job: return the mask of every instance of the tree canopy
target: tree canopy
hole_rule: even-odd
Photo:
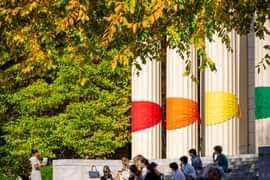
[[[211,40],[213,35],[217,34],[230,49],[228,34],[233,30],[243,35],[252,31],[262,39],[265,33],[269,34],[269,27],[264,26],[270,14],[270,0],[117,0],[0,0],[0,112],[2,145],[1,150],[1,163],[12,166],[25,157],[33,146],[37,146],[46,156],[55,156],[55,150],[66,149],[75,152],[75,156],[84,158],[103,157],[113,153],[117,148],[122,147],[129,141],[130,79],[130,65],[137,56],[144,62],[146,57],[165,61],[166,47],[176,48],[181,55],[189,54],[190,47],[195,46],[202,61],[200,70],[207,68],[215,71],[215,66],[212,60],[208,58],[204,50],[205,38]],[[187,57],[185,74],[191,76],[190,71],[193,62]],[[268,64],[268,56],[262,60],[262,65]],[[139,63],[136,68],[140,69]]]

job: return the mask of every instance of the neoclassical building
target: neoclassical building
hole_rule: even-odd
[[[253,33],[243,37],[233,32],[230,34],[232,51],[228,51],[219,38],[215,37],[213,42],[206,42],[206,50],[209,56],[216,64],[217,71],[213,72],[207,69],[205,72],[198,72],[198,61],[195,48],[191,50],[191,55],[193,60],[192,73],[198,76],[200,80],[199,84],[194,83],[190,77],[186,77],[182,75],[185,67],[184,61],[174,49],[167,49],[167,55],[166,66],[162,66],[160,62],[153,60],[141,65],[142,69],[139,75],[136,74],[136,67],[132,68],[132,155],[141,154],[151,159],[170,158],[177,158],[182,155],[187,154],[188,149],[193,148],[197,149],[204,155],[211,155],[213,146],[218,145],[223,146],[224,153],[232,155],[251,153],[256,153],[257,146],[265,146],[270,145],[270,66],[258,73],[255,69],[256,64],[268,53],[264,47],[266,44],[270,44],[270,36],[266,36],[264,40],[257,39]],[[165,74],[164,78],[162,78],[162,74]],[[162,117],[164,111],[166,115]]]

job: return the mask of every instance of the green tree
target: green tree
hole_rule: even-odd
[[[44,156],[56,157],[62,151],[73,152],[72,157],[85,158],[102,158],[110,156],[119,148],[123,147],[129,142],[130,136],[129,132],[130,106],[130,67],[123,67],[112,71],[110,58],[113,52],[108,51],[99,44],[100,33],[105,29],[105,20],[101,19],[106,10],[105,2],[96,2],[90,5],[88,1],[37,1],[0,1],[0,8],[1,35],[0,46],[0,100],[1,138],[0,156],[1,170],[8,174],[26,174],[28,161],[32,147],[38,148]]]
[[[120,68],[112,72],[110,61],[103,61],[97,64],[94,63],[89,60],[81,64],[67,57],[64,57],[54,64],[57,66],[53,73],[55,77],[49,81],[44,78],[40,78],[26,87],[21,88],[15,92],[10,92],[2,91],[2,97],[6,98],[5,106],[8,111],[2,113],[2,117],[5,121],[2,128],[5,144],[0,148],[5,155],[1,160],[3,164],[11,166],[22,163],[20,166],[14,166],[19,169],[10,169],[20,172],[30,154],[32,148],[36,147],[46,156],[55,157],[59,150],[67,150],[74,152],[73,157],[86,158],[102,158],[112,154],[119,148],[123,147],[129,142],[130,94],[130,72],[128,68]],[[8,113],[13,120],[5,120]]]

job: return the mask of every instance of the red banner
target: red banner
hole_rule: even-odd
[[[146,129],[152,127],[156,125],[161,121],[162,117],[162,111],[160,105],[152,102],[144,101],[136,101],[132,102],[132,132],[136,132],[137,131]]]

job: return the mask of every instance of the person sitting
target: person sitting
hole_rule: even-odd
[[[129,176],[129,159],[125,157],[122,157],[122,165],[123,165],[122,169],[118,171],[116,175],[115,180],[128,180]]]
[[[110,168],[108,167],[110,166],[105,165],[103,168],[103,177],[102,175],[101,180],[113,180],[113,179]]]
[[[164,180],[164,174],[160,172],[157,168],[158,164],[154,162],[151,162],[150,165],[154,168],[155,172],[159,177],[160,175],[160,179],[163,180]]]
[[[218,145],[214,147],[213,159],[214,163],[218,165],[225,173],[229,171],[228,166],[228,160],[226,156],[222,153],[222,147]]]
[[[137,168],[140,173],[140,174],[142,177],[143,178],[144,178],[147,172],[147,166],[149,163],[149,162],[145,157],[141,155],[136,155],[138,156],[135,156],[133,160]]]
[[[196,172],[194,168],[189,164],[188,163],[188,157],[186,156],[182,156],[180,159],[180,161],[181,169],[184,174],[187,180],[188,179],[196,179]]]
[[[209,175],[217,177],[223,177],[225,176],[225,172],[229,172],[228,165],[228,160],[226,156],[222,153],[222,147],[218,145],[213,148],[214,149],[213,156],[213,164],[210,164],[204,168],[203,175],[201,176],[205,179],[209,179],[211,177],[208,177]],[[214,174],[216,175],[213,175]]]
[[[185,180],[185,178],[184,174],[180,171],[177,163],[173,162],[174,163],[170,163],[169,167],[171,168],[172,172],[171,180]]]
[[[191,164],[195,170],[196,171],[202,170],[202,162],[200,158],[197,154],[195,149],[190,149],[189,152],[189,154],[191,158]]]

